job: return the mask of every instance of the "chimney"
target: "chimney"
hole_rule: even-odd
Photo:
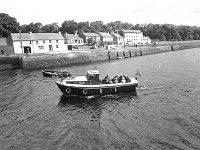
[[[77,31],[75,31],[74,35],[78,36],[77,35]]]
[[[68,34],[67,31],[64,35],[65,38],[68,38]]]

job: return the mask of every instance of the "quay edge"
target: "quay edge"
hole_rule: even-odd
[[[10,64],[14,67],[12,68],[19,68],[25,70],[41,69],[59,67],[71,65],[75,65],[79,64],[95,62],[114,60],[117,59],[117,56],[122,57],[134,57],[144,55],[154,54],[159,53],[173,51],[188,49],[200,47],[200,42],[189,42],[187,43],[178,44],[162,45],[153,46],[133,47],[122,48],[119,50],[99,50],[97,49],[89,50],[86,52],[79,51],[79,52],[70,51],[69,53],[51,54],[27,55],[29,56],[12,56],[0,57],[0,65],[7,64],[11,63]],[[110,51],[110,53],[107,52]]]

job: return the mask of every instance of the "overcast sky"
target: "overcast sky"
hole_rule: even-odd
[[[0,12],[5,13],[11,16],[16,18],[20,25],[39,22],[41,22],[43,25],[52,23],[56,21],[59,25],[66,20],[73,20],[73,18],[76,22],[89,21],[91,22],[99,20],[104,22],[105,24],[112,21],[119,21],[126,22],[134,24],[141,24],[145,23],[162,24],[169,23],[167,24],[181,25],[200,26],[200,0],[98,0],[100,1],[94,0],[35,0],[0,0]]]

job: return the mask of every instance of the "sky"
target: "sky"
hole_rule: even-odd
[[[151,23],[156,24],[170,24],[179,25],[200,26],[200,0],[54,0],[56,1],[48,0],[0,0],[0,13],[5,13],[12,17],[15,17],[20,24],[20,25],[34,23],[39,22],[43,24],[43,25],[50,24],[54,22],[58,23],[60,25],[66,20],[73,20],[77,22],[88,21],[90,22],[95,21],[103,21],[104,24],[111,22],[118,21],[127,22],[133,24],[147,24]]]

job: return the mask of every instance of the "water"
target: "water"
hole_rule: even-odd
[[[87,70],[97,67],[103,78],[108,73],[112,76],[119,74],[125,74],[133,77],[138,69],[142,76],[139,79],[138,95],[128,94],[122,94],[113,96],[99,97],[92,99],[66,99],[59,90],[55,83],[56,79],[43,78],[41,70],[32,71],[12,70],[0,70],[0,149],[11,150],[75,150],[134,150],[200,150],[200,100],[200,48],[158,54],[107,62],[61,68],[56,68],[57,70],[66,69],[77,75],[85,74]]]

